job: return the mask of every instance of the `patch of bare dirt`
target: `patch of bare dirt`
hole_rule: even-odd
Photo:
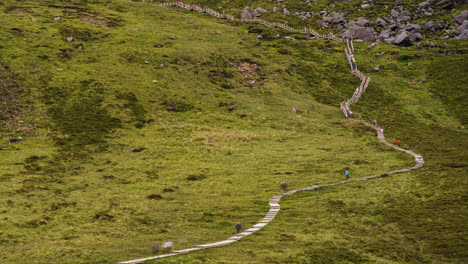
[[[251,62],[245,61],[238,61],[233,63],[233,65],[237,70],[244,78],[244,82],[251,86],[262,86],[264,81],[265,81],[265,78],[261,78],[259,72],[259,66],[256,64]]]
[[[235,62],[234,65],[234,66],[241,75],[245,78],[250,78],[256,75],[258,66],[257,64],[243,61],[239,62]]]
[[[79,17],[81,20],[90,24],[106,27],[108,26],[107,22],[104,20],[100,19],[85,15],[83,15]]]

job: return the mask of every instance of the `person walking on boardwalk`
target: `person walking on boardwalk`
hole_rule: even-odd
[[[347,169],[344,174],[345,174],[346,178],[347,181],[349,178],[349,172]]]
[[[237,222],[235,226],[237,236],[239,234],[242,228],[242,224],[241,226],[240,222]]]

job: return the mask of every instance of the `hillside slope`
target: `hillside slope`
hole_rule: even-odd
[[[3,1],[0,32],[1,42],[2,90],[15,92],[5,96],[18,102],[14,111],[3,107],[24,126],[10,126],[1,130],[0,191],[0,246],[2,263],[109,263],[151,255],[151,244],[174,240],[177,248],[213,241],[232,233],[234,223],[240,221],[246,227],[256,222],[268,208],[266,202],[285,181],[292,188],[341,180],[343,169],[350,169],[353,177],[381,173],[412,164],[412,158],[380,146],[373,133],[352,120],[344,120],[338,103],[351,95],[359,82],[351,76],[340,45],[329,41],[296,41],[274,38],[280,31],[255,25],[240,25],[185,11],[159,8],[149,3],[133,3],[123,1]],[[467,260],[464,224],[466,220],[466,131],[459,128],[467,123],[464,103],[466,96],[467,42],[439,41],[433,47],[405,48],[383,45],[367,50],[365,43],[356,45],[356,57],[363,72],[370,72],[379,65],[379,72],[370,73],[374,82],[354,110],[365,119],[377,119],[385,128],[388,136],[423,154],[428,163],[422,170],[376,181],[326,189],[292,197],[282,203],[283,211],[269,227],[235,245],[165,260],[164,263],[448,263],[463,263]],[[22,135],[24,141],[8,144],[8,140]],[[255,39],[259,33],[266,37],[262,40]]]

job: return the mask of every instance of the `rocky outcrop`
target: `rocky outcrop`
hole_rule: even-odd
[[[351,14],[343,10],[340,5],[332,2],[319,11],[312,12],[310,7],[318,4],[317,1],[309,0],[302,0],[302,6],[290,6],[287,1],[280,1],[276,0],[275,6],[268,11],[262,8],[258,8],[252,9],[247,7],[242,11],[241,18],[252,18],[257,17],[266,12],[276,12],[285,16],[294,16],[301,19],[301,24],[307,27],[310,25],[317,25],[323,29],[336,29],[342,31],[342,36],[367,41],[381,41],[398,45],[410,45],[416,41],[423,39],[444,39],[451,38],[466,39],[466,28],[464,25],[464,21],[468,20],[468,10],[452,15],[443,15],[448,13],[440,8],[451,8],[459,6],[467,0],[428,0],[412,5],[408,1],[396,0],[387,4],[373,5],[378,2],[371,0],[364,0],[360,2],[361,6],[365,5],[370,9],[380,6],[380,8],[385,8],[387,13],[382,13],[379,9],[380,17],[360,17],[353,20],[348,20]],[[351,0],[341,0],[337,2],[354,2]]]

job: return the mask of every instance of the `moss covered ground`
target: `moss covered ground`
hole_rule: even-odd
[[[1,98],[14,99],[15,107],[1,105],[15,123],[0,130],[0,263],[110,263],[152,255],[151,244],[174,240],[176,249],[225,239],[234,232],[234,224],[240,220],[245,228],[257,222],[268,210],[267,202],[285,181],[292,188],[343,180],[343,170],[349,169],[353,178],[411,166],[412,158],[387,148],[376,141],[374,133],[352,120],[345,120],[337,105],[352,94],[359,81],[351,75],[340,45],[329,41],[292,41],[273,38],[279,31],[255,25],[240,25],[205,15],[124,0],[116,1],[1,1],[0,60],[2,75],[14,92]],[[388,139],[401,141],[403,146],[423,155],[427,161],[423,169],[382,179],[298,194],[282,201],[282,211],[271,224],[254,235],[230,246],[162,260],[156,263],[466,263],[466,132],[460,127],[466,124],[466,42],[438,41],[435,47],[424,46],[403,48],[381,44],[370,50],[365,43],[356,44],[356,57],[361,69],[372,77],[371,86],[353,110],[365,120],[377,119],[384,126]],[[8,138],[22,136],[24,141],[8,145]],[[256,40],[258,33],[268,36],[263,40]],[[372,72],[379,65],[380,72]]]

